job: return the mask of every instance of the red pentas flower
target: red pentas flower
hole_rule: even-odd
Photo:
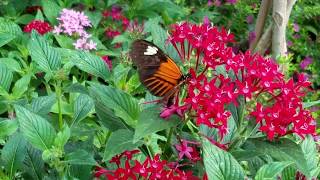
[[[143,162],[136,161],[138,160],[133,160],[133,155],[141,151],[135,150],[131,151],[126,151],[112,158],[117,160],[115,161],[109,161],[112,163],[114,162],[118,164],[119,163],[118,169],[105,169],[101,167],[97,167],[94,176],[98,178],[104,175],[107,179],[112,180],[116,180],[122,179],[120,180],[132,179],[134,180],[140,178],[138,177],[142,177],[145,179],[157,180],[174,179],[200,179],[192,175],[191,171],[186,172],[180,169],[176,166],[171,166],[164,160],[160,160],[160,155],[155,155],[151,160],[148,156]],[[119,161],[122,157],[124,161]],[[125,162],[122,165],[121,162]]]
[[[107,65],[110,71],[112,68],[112,62],[110,58],[108,57],[110,56],[103,56],[101,57],[102,59]]]
[[[301,100],[310,84],[302,76],[296,83],[292,79],[286,81],[283,74],[279,71],[279,67],[274,60],[262,56],[258,54],[252,54],[250,51],[242,52],[235,54],[232,49],[228,44],[233,42],[233,35],[222,28],[213,27],[210,23],[205,23],[198,25],[185,22],[172,26],[171,34],[168,40],[177,51],[182,61],[194,61],[195,66],[189,69],[190,77],[187,82],[187,94],[186,98],[182,100],[184,102],[183,106],[191,107],[192,112],[196,113],[196,121],[197,125],[203,124],[209,127],[218,129],[221,140],[227,132],[228,134],[228,123],[231,113],[226,107],[230,104],[238,105],[239,97],[244,97],[246,103],[256,104],[256,110],[249,113],[260,125],[260,130],[267,134],[268,139],[284,136],[290,133],[295,133],[303,137],[307,134],[315,134],[315,121],[310,114],[310,112],[303,109]],[[181,106],[176,104],[175,109]],[[269,100],[264,99],[269,96]],[[170,112],[175,112],[172,108]],[[191,148],[186,155],[191,152]]]
[[[33,29],[37,31],[38,33],[42,35],[47,33],[48,32],[52,30],[52,28],[49,23],[42,21],[38,20],[34,20],[30,22],[30,23],[25,26],[23,31],[26,32],[30,33],[32,30]]]
[[[201,144],[199,143],[194,141],[190,141],[182,139],[180,143],[181,144],[176,144],[175,147],[177,150],[179,154],[179,159],[183,159],[184,156],[188,158],[190,160],[194,162],[201,160],[200,155],[197,149],[197,147]]]

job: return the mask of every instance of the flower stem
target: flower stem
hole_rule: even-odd
[[[61,98],[62,94],[61,89],[61,81],[58,81],[56,84],[55,88],[56,90],[58,105],[58,117],[59,129],[62,129],[63,127],[63,123],[62,110],[61,103],[62,99]]]

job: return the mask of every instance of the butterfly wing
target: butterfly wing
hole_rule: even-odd
[[[137,66],[140,80],[147,88],[153,95],[163,97],[169,92],[175,89],[179,82],[182,76],[182,74],[179,68],[170,57],[167,56],[162,50],[152,43],[144,40],[137,40],[133,42],[131,50],[129,54],[132,59],[134,64]]]

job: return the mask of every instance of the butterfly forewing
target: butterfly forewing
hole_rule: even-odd
[[[129,55],[132,58],[133,62],[138,69],[140,80],[148,89],[153,95],[158,96],[164,96],[170,92],[172,92],[179,82],[181,80],[182,74],[178,66],[174,62],[171,58],[164,54],[162,50],[152,43],[144,40],[136,40],[133,44]],[[173,95],[175,93],[169,93]]]

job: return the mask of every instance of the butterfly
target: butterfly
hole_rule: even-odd
[[[144,40],[135,40],[132,44],[131,49],[129,55],[133,61],[134,65],[137,67],[140,80],[143,85],[154,95],[159,97],[163,97],[164,101],[168,105],[172,104],[173,97],[178,93],[180,85],[184,82],[188,75],[183,75],[180,69],[175,62],[158,47],[151,42]]]

